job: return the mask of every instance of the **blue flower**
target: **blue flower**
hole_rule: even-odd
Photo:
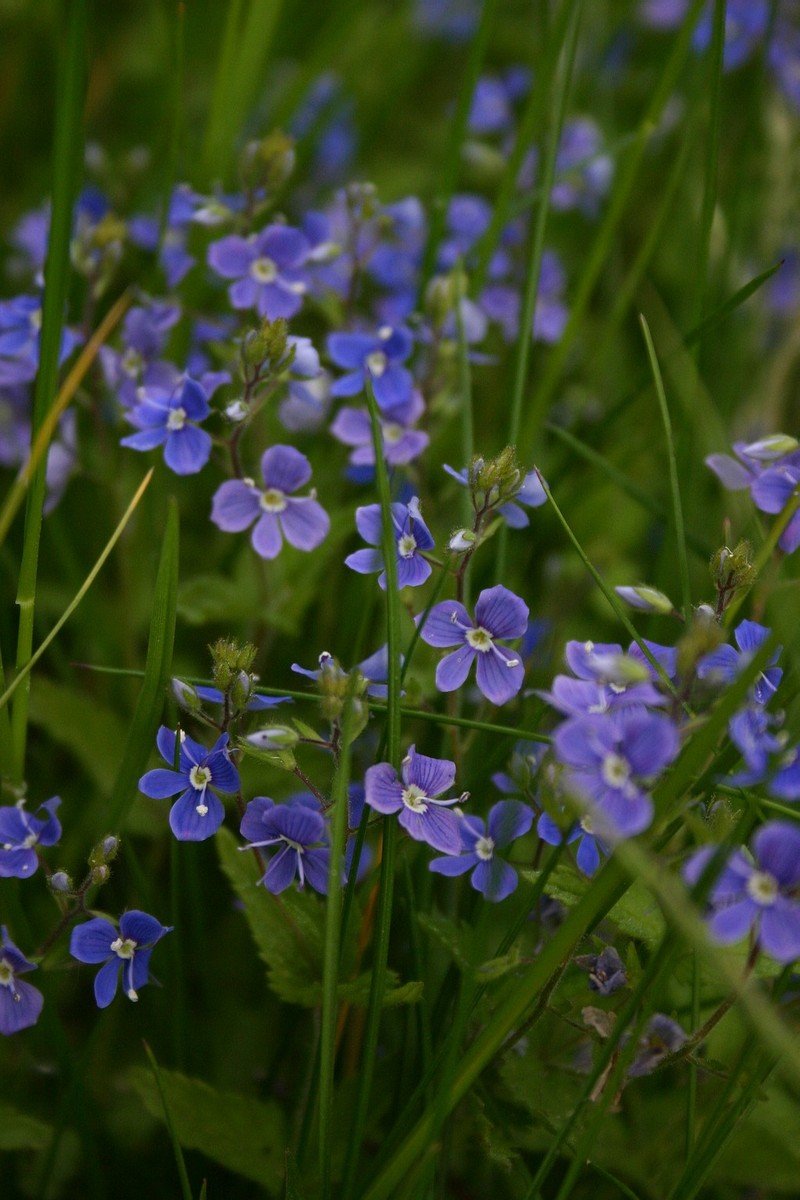
[[[433,606],[421,631],[421,637],[427,644],[439,648],[458,647],[439,662],[436,672],[436,684],[440,691],[451,692],[462,686],[474,661],[478,687],[491,703],[501,705],[513,698],[521,689],[524,678],[524,665],[518,656],[500,642],[521,637],[526,633],[529,610],[523,600],[501,585],[481,591],[476,604],[474,622],[464,606],[455,600],[442,602]]]
[[[517,839],[528,833],[533,821],[533,811],[520,801],[504,800],[497,803],[491,808],[486,823],[478,816],[463,816],[460,826],[462,850],[458,855],[434,859],[429,865],[431,871],[450,877],[459,876],[471,871],[471,886],[483,894],[486,899],[495,902],[503,900],[516,889],[518,881],[516,870],[496,852],[504,849]]]
[[[238,791],[240,786],[239,775],[229,756],[227,732],[221,735],[210,750],[181,732],[177,770],[172,767],[176,759],[176,733],[162,725],[157,736],[157,746],[162,756],[170,765],[170,769],[157,768],[146,773],[139,781],[139,789],[147,796],[154,799],[164,799],[180,794],[170,811],[169,824],[176,838],[182,841],[203,841],[214,834],[224,820],[224,807],[212,789],[228,794]]]
[[[2,926],[0,930],[0,1032],[6,1037],[36,1024],[43,1006],[43,997],[41,992],[26,981],[19,980],[18,976],[36,969],[36,965],[28,960],[10,939],[6,927]]]
[[[708,899],[708,915],[709,931],[714,940],[722,944],[737,943],[750,933],[755,934],[762,949],[778,962],[788,963],[800,958],[800,903],[797,898],[800,881],[800,830],[792,821],[768,821],[755,834],[752,844],[752,858],[739,851],[731,855],[712,887]],[[702,876],[715,851],[714,846],[704,846],[693,854],[684,867],[684,877],[692,887]]]
[[[393,526],[397,558],[398,587],[419,586],[429,578],[432,569],[423,552],[432,549],[435,543],[421,516],[418,499],[414,496],[407,505],[398,502],[391,505]],[[356,514],[356,525],[362,537],[373,549],[363,549],[350,554],[345,560],[346,565],[358,573],[366,574],[380,572],[378,583],[382,589],[386,589],[386,576],[382,551],[380,547],[382,540],[382,521],[380,504],[357,507]]]
[[[365,777],[365,803],[376,811],[385,815],[398,814],[399,825],[415,840],[425,842],[449,856],[459,854],[462,848],[460,821],[448,808],[462,801],[467,795],[442,800],[442,795],[452,787],[455,779],[455,765],[452,761],[436,759],[418,754],[412,744],[402,763],[400,777],[390,763],[380,763],[368,768]]]
[[[274,848],[275,852],[261,881],[271,894],[280,894],[297,879],[300,889],[308,882],[318,893],[327,893],[330,852],[327,846],[327,826],[322,814],[300,801],[276,805],[272,799],[262,796],[255,798],[248,804],[240,826],[241,835],[248,839],[248,844],[240,849]]]
[[[270,319],[290,318],[300,311],[308,284],[304,269],[311,251],[310,242],[300,230],[286,225],[273,224],[247,239],[233,234],[211,244],[208,251],[208,263],[216,273],[226,279],[234,280],[228,291],[231,306],[236,309],[256,308],[260,316]]]
[[[121,915],[118,928],[105,918],[97,917],[74,928],[70,939],[70,954],[80,962],[87,964],[103,964],[95,978],[94,989],[97,1006],[102,1009],[108,1007],[116,995],[121,970],[124,993],[132,1001],[138,1001],[138,993],[151,979],[149,968],[153,948],[165,934],[172,931],[172,927],[165,927],[155,918],[139,910],[131,910]]]
[[[413,428],[424,414],[425,406],[419,391],[414,389],[408,402],[396,405],[384,412],[379,419],[384,459],[391,466],[404,465],[414,460],[425,450],[429,442],[428,434]],[[353,447],[349,460],[354,467],[374,466],[375,458],[371,420],[367,410],[346,406],[341,408],[330,428],[334,437],[344,444]]]
[[[178,475],[187,475],[199,472],[207,464],[212,448],[212,440],[209,434],[198,426],[210,413],[207,394],[199,382],[186,375],[173,390],[157,387],[148,387],[141,390],[139,403],[126,414],[127,420],[140,431],[121,439],[121,445],[140,451],[147,451],[160,446],[164,446],[164,459],[168,467]]]
[[[735,628],[734,637],[739,650],[725,643],[701,659],[697,671],[698,677],[718,685],[729,685],[747,665],[771,634],[769,629],[749,620],[744,620]],[[759,677],[753,688],[753,695],[758,703],[767,704],[774,694],[784,673],[775,664],[780,654],[780,647],[771,658],[769,664]]]
[[[60,840],[62,828],[55,814],[62,800],[56,796],[40,805],[35,815],[28,813],[23,804],[0,808],[0,878],[14,877],[27,879],[36,872],[38,866],[37,845],[48,847],[56,844]]]
[[[41,299],[33,295],[20,295],[12,299],[0,302],[0,385],[5,386],[32,381],[38,368],[42,317]],[[63,362],[81,341],[80,337],[66,328],[62,334],[59,362]]]
[[[575,822],[565,832],[547,812],[542,812],[537,823],[537,832],[542,841],[555,846],[578,842],[576,857],[577,866],[583,874],[590,877],[597,871],[601,861],[601,855],[608,854],[608,847],[596,834],[592,826],[591,817],[587,815]]]
[[[547,497],[537,471],[532,471],[524,477],[512,500],[498,506],[497,511],[511,528],[520,529],[529,526],[529,519],[522,506],[529,508],[536,508],[546,503]],[[463,487],[469,487],[469,471],[465,469],[458,471],[444,463],[443,469]]]
[[[590,808],[590,814],[605,836],[629,837],[642,832],[652,821],[653,805],[649,790],[651,784],[678,754],[679,742],[677,728],[664,716],[639,709],[620,709],[606,715],[572,717],[560,725],[554,735],[556,757],[570,769],[566,780]]]
[[[360,394],[365,389],[368,378],[371,382],[377,404],[382,409],[387,410],[409,403],[412,397],[413,379],[409,370],[403,365],[410,356],[413,346],[412,334],[403,327],[387,326],[381,327],[375,334],[357,333],[331,333],[326,340],[327,352],[333,363],[348,372],[333,382],[331,394],[337,397],[348,397]]]
[[[612,994],[626,985],[628,981],[626,972],[622,961],[616,949],[612,946],[606,946],[599,954],[576,956],[574,961],[577,966],[589,973],[589,987],[604,997]]]

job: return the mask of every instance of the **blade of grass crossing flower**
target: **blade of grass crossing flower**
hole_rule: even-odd
[[[646,659],[655,670],[664,684],[674,696],[675,692],[674,685],[636,630],[617,597],[591,562],[554,499],[550,490],[543,478],[539,475],[545,493],[559,521],[582,561],[614,612],[634,642],[638,645]]]
[[[137,782],[145,767],[152,749],[170,677],[175,628],[178,586],[179,524],[177,502],[172,498],[169,504],[165,532],[155,584],[147,653],[143,682],[108,805],[108,826],[119,830],[137,794]]]
[[[70,0],[59,7],[60,54],[56,95],[51,216],[46,262],[39,363],[34,389],[32,420],[32,438],[36,435],[46,416],[56,392],[64,315],[70,275],[70,248],[73,208],[83,151],[83,108],[86,80],[86,48],[87,0]],[[45,462],[40,460],[33,474],[27,498],[22,555],[17,594],[19,621],[16,661],[17,671],[24,667],[32,652],[40,538],[46,486]],[[17,694],[12,714],[12,774],[17,781],[24,777],[30,687],[27,683]]]
[[[59,419],[73,398],[102,346],[131,303],[133,293],[127,292],[121,295],[108,311],[81,351],[62,383],[55,401],[44,418],[33,439],[30,455],[19,471],[0,510],[0,546],[4,541],[12,522],[18,511],[36,469],[46,452],[55,433]]]
[[[684,618],[688,621],[691,614],[692,603],[685,530],[672,425],[662,377],[651,334],[645,317],[641,314],[639,318],[645,341],[666,439],[673,512]]]
[[[457,184],[463,144],[467,130],[474,91],[479,77],[489,41],[498,0],[482,0],[480,21],[474,37],[471,41],[469,54],[455,111],[450,128],[450,133],[439,178],[441,182],[436,198],[424,251],[420,282],[420,294],[422,294],[434,270],[437,252],[444,232],[448,207]]]
[[[152,467],[140,484],[121,519],[82,585],[50,632],[34,653],[29,657],[0,697],[0,709],[5,705],[21,684],[26,683],[31,671],[77,608],[91,587],[126,527],[143,496],[151,480],[153,473]]]
[[[557,155],[574,66],[583,0],[571,0],[564,7],[569,9],[570,22],[562,54],[554,53],[547,58],[550,73],[541,85],[548,95],[546,130],[543,140],[542,191],[536,210],[530,242],[530,254],[526,271],[526,280],[520,316],[520,325],[514,354],[513,381],[507,442],[514,447],[518,441],[522,414],[523,397],[527,382],[536,308],[544,249],[544,241],[554,181]],[[509,528],[505,523],[499,532],[497,546],[497,579],[506,578]]]
[[[706,0],[692,0],[691,4],[638,128],[636,137],[621,167],[612,191],[608,207],[599,228],[571,304],[569,319],[559,342],[554,349],[540,383],[530,400],[522,444],[523,458],[531,455],[537,443],[540,429],[575,338],[582,325],[585,312],[613,245],[615,236],[627,210],[644,158],[646,147],[660,123],[688,51],[693,31]]]
[[[322,1200],[329,1200],[331,1192],[331,1163],[333,1143],[333,1096],[336,1052],[337,1000],[342,918],[342,883],[348,824],[348,791],[350,776],[352,720],[354,693],[357,676],[352,674],[344,702],[341,749],[332,787],[332,813],[323,969],[323,990],[321,1024],[319,1089],[319,1140],[321,1191]]]
[[[162,1104],[165,1121],[169,1134],[173,1149],[183,1200],[193,1200],[193,1195],[189,1179],[182,1148],[179,1142],[160,1072],[159,1066],[151,1049],[147,1042],[143,1042],[144,1047]]]
[[[361,1147],[369,1111],[383,998],[385,990],[392,913],[397,839],[397,824],[393,817],[383,819],[382,854],[371,980],[358,1091],[345,1160],[343,1195],[352,1193],[357,1172]],[[368,382],[366,392],[371,423],[377,486],[382,518],[382,544],[386,582],[386,600],[388,672],[387,721],[386,740],[388,760],[397,771],[400,767],[400,602],[398,586],[397,562],[390,488],[377,403],[372,388]]]

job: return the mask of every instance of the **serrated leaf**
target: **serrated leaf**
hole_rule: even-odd
[[[308,891],[287,890],[277,897],[258,885],[259,871],[253,854],[241,852],[233,835],[227,829],[220,829],[216,836],[221,865],[241,902],[260,957],[266,966],[269,986],[284,1002],[315,1008],[321,1003],[325,925],[324,900]],[[352,980],[346,977],[354,971],[359,922],[356,912],[349,924],[347,943],[342,948],[341,981],[338,990],[339,1001],[363,1006],[368,1002],[371,976],[365,971]],[[396,973],[390,972],[384,1003],[389,1006],[417,1002],[422,991],[422,983],[414,982],[398,985]]]
[[[665,927],[664,919],[656,900],[642,883],[635,881],[608,913],[608,919],[616,924],[620,931],[650,946],[657,945],[661,940]],[[546,887],[547,894],[570,907],[574,906],[592,885],[592,881],[567,864],[559,864],[552,872]],[[525,880],[534,882],[541,872],[523,869],[519,872]]]
[[[183,1148],[197,1150],[233,1172],[275,1191],[279,1188],[284,1172],[285,1123],[280,1107],[276,1102],[259,1100],[231,1093],[217,1091],[204,1082],[177,1072],[160,1069],[160,1076],[177,1138]],[[164,1108],[154,1076],[145,1068],[135,1067],[127,1075],[129,1082],[152,1116],[165,1121]]]

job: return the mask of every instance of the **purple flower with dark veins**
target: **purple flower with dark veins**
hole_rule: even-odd
[[[752,842],[752,857],[741,850],[733,853],[711,888],[707,903],[709,931],[714,940],[722,944],[736,943],[752,932],[765,952],[779,963],[791,963],[800,957],[800,903],[797,898],[800,885],[800,830],[792,821],[769,821],[757,831]],[[699,881],[715,852],[715,846],[704,846],[693,854],[684,867],[684,877],[692,887]]]
[[[37,845],[48,847],[56,844],[61,836],[61,826],[55,814],[62,801],[56,796],[41,804],[35,814],[27,813],[23,803],[0,808],[0,878],[28,878],[36,872],[38,866]]]
[[[96,977],[94,987],[96,1003],[100,1009],[108,1007],[116,995],[121,970],[124,991],[128,999],[135,1002],[139,998],[138,993],[151,979],[149,968],[153,947],[173,927],[165,927],[155,918],[139,910],[132,910],[122,914],[118,928],[105,918],[98,917],[73,928],[69,953],[80,962],[93,965],[102,964]]]
[[[308,483],[312,474],[310,462],[301,452],[288,445],[277,445],[269,448],[261,458],[262,487],[257,486],[253,479],[229,480],[222,484],[213,497],[211,520],[225,532],[240,532],[253,525],[251,537],[253,547],[262,558],[273,559],[281,552],[284,539],[298,550],[311,551],[320,545],[329,532],[330,522],[328,515],[318,502],[313,491],[308,496],[294,496],[294,492]]]
[[[212,448],[212,438],[199,425],[210,413],[207,395],[201,384],[186,375],[173,390],[151,387],[141,388],[139,403],[125,415],[128,420],[139,431],[122,439],[120,445],[140,451],[147,451],[164,446],[164,459],[168,467],[178,475],[187,475],[199,472],[207,464]]]
[[[413,497],[407,505],[398,502],[391,505],[393,528],[397,560],[398,587],[419,586],[429,578],[432,570],[430,563],[424,558],[424,551],[434,548],[434,540],[422,518],[417,497]],[[357,507],[356,514],[356,526],[362,537],[372,548],[359,550],[347,556],[345,563],[353,570],[362,574],[380,573],[378,583],[382,589],[386,589],[386,575],[383,554],[380,548],[382,537],[382,518],[380,504]]]
[[[575,956],[574,962],[577,966],[588,973],[590,988],[602,995],[607,996],[612,994],[626,985],[628,981],[624,965],[616,949],[612,946],[606,946],[599,954]]]
[[[524,677],[524,666],[520,657],[499,642],[522,637],[526,633],[529,610],[524,601],[501,584],[481,592],[475,607],[475,621],[471,619],[465,607],[457,601],[446,601],[433,606],[421,631],[422,640],[437,648],[459,647],[440,661],[436,671],[436,685],[442,692],[454,691],[464,683],[474,661],[478,687],[490,702],[497,705],[504,704],[520,691]]]
[[[234,309],[256,308],[260,316],[269,319],[290,318],[300,311],[308,284],[304,269],[311,251],[311,244],[300,230],[286,225],[272,224],[248,238],[231,234],[211,244],[208,251],[208,263],[216,273],[226,279],[234,280],[228,291],[230,302]]]
[[[176,733],[161,725],[157,737],[158,750],[170,767],[151,770],[139,779],[139,788],[145,795],[154,799],[165,799],[180,794],[170,812],[169,823],[175,837],[182,841],[202,841],[212,836],[224,821],[224,807],[213,789],[228,794],[236,793],[240,786],[238,771],[230,759],[228,748],[229,734],[222,733],[210,750],[181,732],[176,767]]]
[[[494,804],[486,821],[476,816],[463,816],[460,826],[462,845],[460,854],[432,860],[428,867],[433,872],[450,877],[459,876],[471,871],[471,885],[488,900],[498,902],[510,895],[518,885],[517,871],[497,853],[518,838],[528,833],[533,821],[533,810],[521,801],[505,800]]]
[[[0,926],[0,1033],[9,1036],[36,1024],[43,1006],[43,997],[41,992],[26,981],[16,978],[20,975],[36,969],[36,965],[28,960],[10,939],[6,926]]]
[[[322,894],[327,893],[330,852],[327,846],[327,829],[323,814],[302,802],[276,804],[268,797],[255,797],[248,805],[239,830],[249,843],[240,849],[271,849],[275,851],[261,881],[271,894],[280,894],[297,879],[300,889],[308,882],[313,889]]]
[[[380,763],[368,768],[365,777],[365,802],[374,810],[385,815],[399,814],[399,824],[415,840],[424,842],[446,854],[459,854],[462,846],[460,819],[448,808],[467,799],[467,794],[449,799],[440,798],[454,785],[455,765],[452,761],[437,759],[418,754],[412,744],[402,763],[400,777],[390,763]]]

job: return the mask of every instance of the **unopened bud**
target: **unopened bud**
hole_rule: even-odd
[[[179,706],[189,711],[197,711],[200,707],[200,700],[194,687],[174,676],[171,681],[171,687],[172,693]]]
[[[110,877],[110,870],[108,866],[104,864],[100,864],[100,865],[93,867],[91,873],[91,882],[95,885],[100,885],[106,882]]]
[[[674,606],[668,596],[662,592],[648,585],[642,584],[633,586],[619,586],[615,588],[617,594],[634,609],[651,613],[668,614],[674,611]]]
[[[742,453],[747,456],[763,462],[771,461],[785,456],[794,452],[800,444],[796,438],[781,433],[777,433],[756,441],[744,447]]]
[[[52,873],[49,879],[49,885],[52,891],[58,894],[68,894],[74,891],[74,887],[73,883],[67,872],[63,870],[59,870]]]
[[[466,528],[463,528],[458,530],[452,535],[448,544],[450,550],[459,553],[467,551],[473,548],[477,541],[477,536],[473,531]]]
[[[252,733],[245,738],[246,742],[256,750],[267,751],[273,751],[291,749],[299,742],[299,734],[290,726],[273,725]]]
[[[244,420],[248,415],[249,409],[246,403],[242,399],[238,399],[230,402],[225,408],[224,413],[226,419],[233,423],[237,424]]]

